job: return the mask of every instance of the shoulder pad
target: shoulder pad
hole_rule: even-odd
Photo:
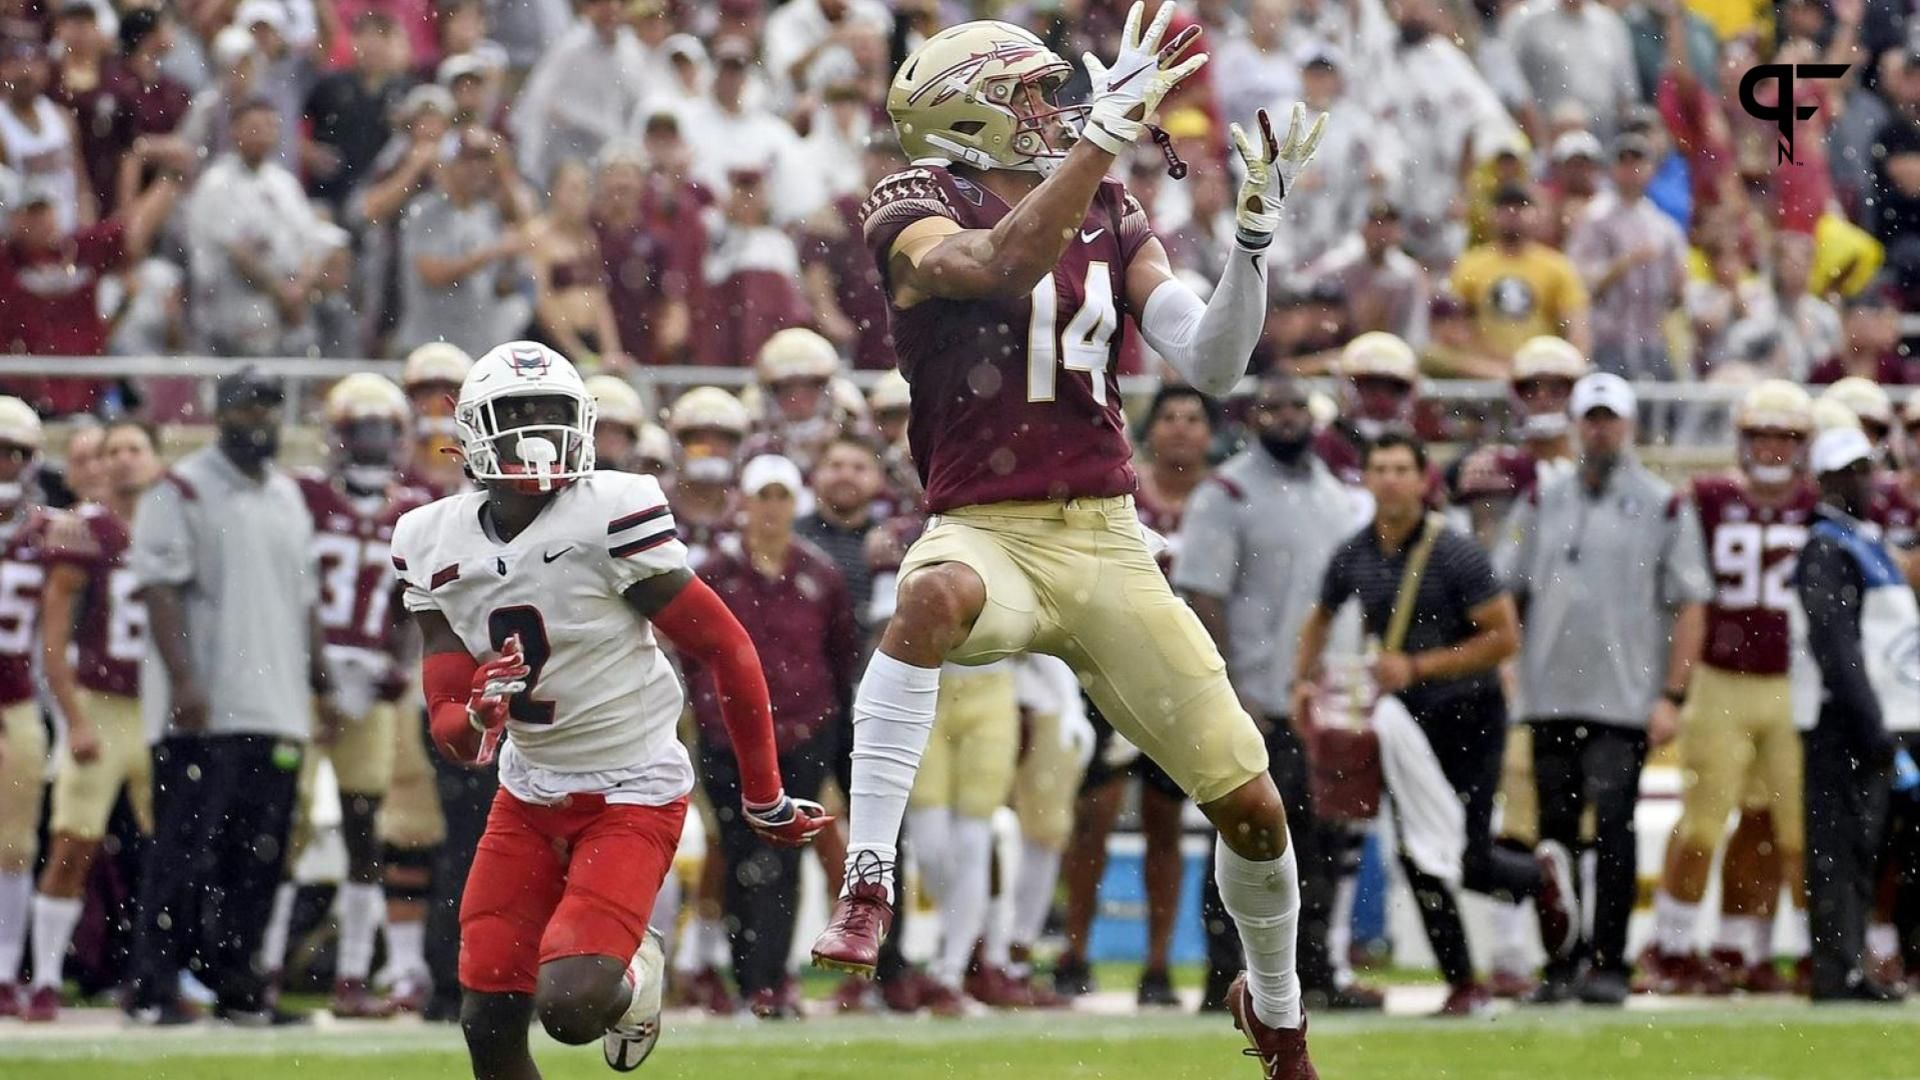
[[[937,203],[942,209],[948,205],[945,189],[934,170],[929,167],[915,167],[889,175],[877,183],[872,192],[860,207],[860,216],[864,219],[883,207],[899,202],[911,200],[925,200]]]

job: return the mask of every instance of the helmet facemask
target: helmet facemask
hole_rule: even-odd
[[[1517,379],[1512,383],[1513,407],[1519,418],[1517,434],[1524,441],[1545,441],[1559,438],[1567,434],[1570,424],[1567,410],[1574,380],[1560,376],[1542,375]]]
[[[336,425],[334,431],[337,470],[349,489],[361,495],[383,493],[395,479],[405,440],[405,424],[396,418],[379,416],[363,416],[349,419]]]
[[[1757,426],[1742,428],[1740,432],[1740,457],[1743,470],[1756,483],[1768,486],[1780,486],[1790,483],[1799,472],[1805,457],[1808,440],[1806,432],[1783,427]],[[1769,443],[1790,441],[1793,449],[1786,454],[1761,454],[1760,439],[1766,439]]]
[[[595,461],[593,430],[597,410],[592,397],[563,386],[542,385],[462,404],[456,412],[467,470],[475,481],[507,481],[516,492],[543,495],[593,472]]]

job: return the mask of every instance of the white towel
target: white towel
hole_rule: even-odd
[[[1392,817],[1401,849],[1420,870],[1456,888],[1460,885],[1465,848],[1465,809],[1458,795],[1446,777],[1426,737],[1402,702],[1390,694],[1379,699],[1372,714],[1372,725],[1379,740],[1382,770],[1387,794],[1395,806]]]

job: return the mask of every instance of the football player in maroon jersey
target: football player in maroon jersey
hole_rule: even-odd
[[[38,461],[44,438],[40,419],[31,407],[17,397],[0,397],[0,1017],[20,1014],[21,1002],[16,983],[27,932],[33,883],[31,874],[37,853],[47,744],[31,668],[44,571],[41,547],[47,518],[29,498],[31,472]]]
[[[1029,650],[1058,655],[1076,669],[1113,726],[1164,768],[1221,829],[1216,875],[1248,956],[1228,1002],[1269,1079],[1312,1077],[1293,962],[1298,877],[1260,732],[1239,705],[1217,649],[1159,572],[1131,504],[1136,484],[1114,373],[1126,315],[1150,346],[1205,393],[1225,393],[1240,380],[1265,321],[1266,261],[1283,198],[1309,160],[1324,127],[1296,105],[1284,140],[1260,112],[1256,147],[1236,125],[1233,134],[1246,174],[1236,205],[1237,234],[1220,280],[1205,302],[1175,278],[1138,202],[1107,176],[1119,154],[1144,136],[1160,100],[1205,61],[1189,52],[1199,28],[1166,35],[1174,7],[1163,3],[1143,32],[1144,3],[1132,5],[1112,65],[1085,57],[1092,91],[1085,109],[1057,107],[1051,96],[1074,70],[1030,32],[1002,22],[971,22],[933,35],[897,71],[887,105],[913,167],[883,180],[863,207],[863,228],[888,294],[900,369],[912,386],[909,440],[933,521],[903,562],[897,608],[856,696],[847,887],[814,950],[815,963],[867,974],[891,923],[893,863],[908,792],[932,726],[942,663],[981,664]]]
[[[34,985],[27,1004],[27,1020],[56,1020],[64,957],[80,917],[87,875],[123,786],[142,832],[151,832],[152,814],[147,744],[139,707],[139,669],[146,638],[145,607],[133,596],[137,582],[124,563],[135,505],[162,469],[151,429],[136,421],[120,420],[106,427],[102,435],[100,501],[81,505],[68,521],[81,527],[71,538],[65,528],[49,530],[40,657],[46,684],[67,722],[66,751],[58,762],[50,813],[50,843],[33,908]]]
[[[411,429],[412,444],[401,479],[409,486],[425,489],[437,497],[461,490],[466,482],[457,457],[450,452],[459,444],[452,414],[454,400],[473,361],[462,349],[446,342],[432,342],[412,350],[405,362],[401,382],[414,417]]]
[[[1801,466],[1813,428],[1812,401],[1802,388],[1783,380],[1765,380],[1747,391],[1736,412],[1740,467],[1737,473],[1696,477],[1692,495],[1700,516],[1717,588],[1708,609],[1706,642],[1681,721],[1679,751],[1686,779],[1680,819],[1668,844],[1660,889],[1655,898],[1655,934],[1641,984],[1661,992],[1716,988],[1721,974],[1707,967],[1694,947],[1695,925],[1715,850],[1723,840],[1729,813],[1740,807],[1746,788],[1757,776],[1763,783],[1783,875],[1804,912],[1801,742],[1793,722],[1788,683],[1788,612],[1796,602],[1790,580],[1817,498]]]

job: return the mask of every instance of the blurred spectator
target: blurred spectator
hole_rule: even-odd
[[[115,187],[119,162],[141,136],[173,134],[186,117],[191,97],[186,87],[164,71],[161,63],[174,47],[174,21],[163,9],[142,7],[126,12],[119,26],[120,58],[108,66],[104,93],[113,101],[106,127],[96,121],[82,126],[81,135],[88,166],[103,207],[112,208],[117,198]]]
[[[1842,344],[1841,317],[1828,302],[1806,291],[1813,257],[1813,237],[1801,233],[1781,232],[1774,241],[1770,292],[1759,294],[1744,316],[1727,328],[1716,363],[1741,363],[1753,368],[1755,377],[1779,377],[1804,383],[1814,368],[1838,354]]]
[[[70,0],[59,7],[50,52],[56,58],[47,91],[49,99],[72,114],[88,185],[99,207],[110,206],[118,147],[98,145],[101,136],[111,134],[116,103],[107,84],[108,60],[114,50],[113,39],[104,34],[96,8],[86,0]]]
[[[192,277],[192,325],[200,348],[223,356],[272,356],[287,348],[289,336],[306,322],[309,314],[309,292],[318,263],[318,219],[294,175],[273,159],[279,140],[278,107],[264,99],[253,99],[239,107],[231,122],[232,151],[216,159],[197,180],[186,210],[185,226]]]
[[[706,48],[698,37],[685,33],[675,33],[663,43],[662,50],[666,60],[668,78],[655,91],[652,97],[656,109],[680,109],[690,102],[703,99],[709,94],[712,74]],[[635,118],[644,121],[645,116]]]
[[[429,190],[433,176],[452,138],[450,127],[454,106],[450,95],[438,85],[422,85],[411,90],[397,109],[395,120],[398,129],[375,159],[365,183],[355,192],[346,209],[345,219],[359,231],[359,286],[368,320],[366,334],[371,352],[382,355],[400,313],[400,263],[399,228],[407,207]]]
[[[30,41],[10,39],[0,43],[0,135],[0,162],[48,199],[60,228],[67,232],[94,221],[97,209],[91,185],[84,182],[79,143],[72,114],[54,103],[44,92],[47,84],[47,65],[40,46]]]
[[[470,127],[498,129],[507,115],[501,104],[506,70],[491,63],[478,54],[469,53],[450,56],[437,68],[436,81],[451,94],[454,107],[452,117],[453,126],[457,128]]]
[[[1616,147],[1612,189],[1595,197],[1574,227],[1567,249],[1593,299],[1591,360],[1598,370],[1614,372],[1632,380],[1673,378],[1665,327],[1667,315],[1679,305],[1686,278],[1687,245],[1680,228],[1645,195],[1652,171],[1652,144],[1641,135],[1621,135]]]
[[[1717,86],[1721,60],[1711,63],[1695,62],[1701,51],[1695,45],[1700,18],[1681,3],[1659,0],[1664,12],[1665,67],[1655,86],[1655,101],[1665,126],[1679,152],[1685,156],[1693,189],[1693,201],[1696,207],[1712,206],[1727,197],[1734,178],[1734,148],[1732,135]]]
[[[1192,273],[1210,284],[1218,282],[1231,255],[1235,224],[1232,196],[1233,176],[1224,169],[1207,168],[1191,171],[1183,186],[1188,197],[1185,206],[1172,211],[1164,210],[1153,222],[1156,233],[1166,247],[1171,264],[1178,270]]]
[[[1533,93],[1536,107],[1544,114],[1565,99],[1576,100],[1587,108],[1603,141],[1611,138],[1623,109],[1641,100],[1641,85],[1629,32],[1622,16],[1599,0],[1534,0],[1511,13],[1507,36],[1521,71]]]
[[[436,35],[435,3],[431,0],[323,0],[331,5],[333,21],[339,26],[351,29],[359,26],[366,16],[375,15],[387,21],[396,35],[394,44],[400,55],[398,63],[402,70],[424,71],[439,59],[440,50]],[[328,59],[330,68],[350,67],[359,44],[352,38],[335,35]],[[443,20],[452,20],[449,10],[458,6],[458,0],[440,5]]]
[[[741,534],[723,541],[698,572],[740,619],[763,660],[772,704],[781,773],[789,795],[814,799],[831,769],[841,714],[850,709],[862,646],[845,584],[828,555],[793,534],[796,500],[804,488],[798,467],[782,457],[764,456],[749,461],[742,472],[743,512]],[[799,990],[787,967],[798,902],[800,850],[766,846],[739,817],[739,775],[712,681],[695,672],[688,680],[700,729],[700,773],[719,820],[723,856],[727,865],[724,905],[733,952],[733,973],[755,1013],[763,1017],[798,1017]]]
[[[309,139],[303,146],[302,160],[312,196],[331,205],[337,215],[355,186],[363,180],[391,135],[391,115],[412,81],[406,73],[405,41],[391,15],[371,9],[358,16],[352,26],[352,51],[348,65],[319,79],[304,104]]]
[[[1912,103],[1912,112],[1904,108],[1897,112],[1876,137],[1873,153],[1875,164],[1866,223],[1886,247],[1888,265],[1896,271],[1903,291],[1911,295],[1920,287],[1920,57],[1905,60],[1898,86],[1903,87],[1902,104]]]
[[[1577,272],[1565,255],[1528,238],[1532,200],[1525,188],[1510,185],[1495,193],[1491,227],[1494,235],[1491,243],[1466,251],[1454,266],[1451,277],[1452,290],[1469,306],[1485,351],[1506,361],[1527,338],[1547,334],[1563,337],[1584,351],[1588,340],[1587,321],[1588,296]]]
[[[1308,117],[1324,112],[1328,115],[1327,127],[1314,159],[1314,168],[1303,173],[1282,205],[1283,226],[1277,236],[1284,242],[1288,266],[1299,267],[1312,262],[1361,225],[1369,199],[1390,194],[1389,179],[1403,174],[1391,129],[1370,123],[1363,110],[1346,96],[1340,55],[1325,46],[1312,53],[1301,72]],[[1291,110],[1287,105],[1268,106],[1278,140],[1286,139]]]
[[[821,189],[819,196],[825,202],[846,194],[864,198],[872,189],[861,153],[874,130],[874,109],[863,88],[858,82],[844,81],[827,85],[817,96],[821,103],[811,111],[800,152],[817,170]]]
[[[1506,187],[1519,187],[1533,191],[1532,147],[1526,137],[1517,130],[1476,141],[1473,149],[1471,170],[1465,179],[1464,193],[1467,244],[1471,247],[1487,244],[1493,236],[1491,223],[1495,196]],[[1544,243],[1548,240],[1536,214],[1529,221],[1529,236]]]
[[[1392,203],[1376,199],[1367,205],[1363,224],[1312,264],[1304,275],[1311,280],[1336,281],[1348,299],[1349,329],[1355,333],[1384,331],[1398,335],[1419,350],[1426,345],[1431,286],[1427,273],[1400,247],[1401,231],[1399,211]]]
[[[872,443],[857,436],[844,435],[833,438],[821,451],[812,473],[812,488],[816,496],[814,510],[797,521],[796,533],[825,552],[839,569],[857,620],[865,626],[872,596],[874,572],[865,555],[869,535],[880,522],[874,507],[885,491],[881,460]]]
[[[1812,370],[1806,381],[1817,384],[1831,384],[1849,376],[1858,376],[1884,386],[1903,385],[1920,381],[1920,363],[1901,352],[1900,313],[1894,296],[1885,287],[1870,287],[1846,300],[1842,326],[1844,341],[1841,351]]]
[[[1244,33],[1217,39],[1218,45],[1209,44],[1214,86],[1223,115],[1247,128],[1257,109],[1267,108],[1284,124],[1289,103],[1300,100],[1302,86],[1301,63],[1309,43],[1297,39],[1298,33],[1290,27],[1294,6],[1289,0],[1248,0]]]
[[[311,32],[290,17],[297,5],[285,5],[279,0],[244,0],[234,12],[232,25],[247,30],[253,38],[258,58],[258,79],[249,89],[249,99],[264,99],[272,103],[280,118],[277,156],[279,163],[291,171],[300,168],[299,139],[306,103],[316,75],[311,53],[306,49],[312,40]]]
[[[876,61],[884,64],[884,53],[863,63],[860,54],[868,51],[868,43],[879,44],[892,30],[893,16],[881,0],[789,0],[767,16],[762,38],[764,62],[781,108],[794,116],[807,109],[809,95],[816,95],[830,85],[852,79]]]
[[[620,0],[581,0],[579,21],[542,54],[530,73],[515,108],[512,128],[524,172],[542,187],[556,164],[569,159],[592,160],[605,142],[622,134],[647,92],[645,56],[630,27],[621,22]]]
[[[1552,144],[1549,155],[1549,172],[1542,186],[1547,197],[1546,218],[1539,238],[1550,246],[1563,247],[1588,206],[1605,188],[1604,155],[1599,140],[1587,131],[1574,131],[1559,136]]]
[[[448,341],[472,355],[480,355],[496,343],[517,336],[528,322],[528,303],[517,294],[520,277],[517,260],[528,251],[526,234],[510,189],[511,160],[499,139],[477,129],[466,129],[457,140],[457,149],[436,171],[434,189],[411,202],[399,227],[401,318],[394,335],[395,348],[406,351],[436,340]]]
[[[1482,342],[1472,315],[1464,301],[1450,291],[1435,292],[1428,305],[1428,341],[1420,351],[1419,370],[1424,375],[1441,378],[1503,379],[1509,372],[1511,356],[1492,356]]]
[[[715,70],[709,99],[690,103],[680,114],[683,135],[687,138],[694,177],[716,192],[726,192],[730,174],[737,170],[761,175],[772,171],[781,179],[770,192],[769,221],[784,223],[804,217],[820,205],[825,193],[818,189],[819,167],[805,158],[801,141],[789,125],[749,96],[752,49],[738,38],[726,38],[714,46]]]
[[[186,155],[157,141],[135,146],[137,158],[157,165],[158,177],[123,212],[102,222],[77,228],[63,225],[55,200],[46,190],[30,185],[8,205],[7,236],[0,253],[0,335],[9,353],[63,356],[93,356],[105,354],[110,330],[98,296],[103,280],[141,262],[180,194],[183,171],[189,163]],[[92,410],[104,386],[103,380],[52,378],[37,382],[30,399],[42,415],[61,415]],[[20,391],[28,388],[9,380]]]
[[[660,113],[648,121],[645,155],[623,148],[604,154],[596,178],[592,219],[619,339],[627,354],[642,364],[681,363],[689,346],[693,304],[699,291],[708,235],[702,213],[712,196],[684,178],[685,147],[672,114]]]
[[[649,98],[654,97],[672,78],[671,62],[665,43],[676,31],[675,19],[669,0],[628,0],[624,8],[624,16],[640,47],[643,58],[643,83],[647,88]]]
[[[799,284],[800,268],[797,248],[789,235],[770,223],[766,171],[741,167],[727,176],[729,191],[723,209],[709,210],[711,243],[705,259],[702,313],[696,317],[695,343],[697,362],[708,365],[744,366],[766,340],[781,329],[808,325],[812,320]]]
[[[528,225],[528,255],[535,286],[534,335],[577,362],[597,363],[616,370],[627,365],[606,285],[606,269],[590,217],[593,198],[593,177],[588,167],[576,161],[561,162],[553,172],[548,210]]]
[[[1712,72],[1718,63],[1719,42],[1711,23],[1690,8],[1686,0],[1649,0],[1645,2],[1615,6],[1628,27],[1639,89],[1644,99],[1651,100],[1665,75],[1681,63],[1690,71]]]
[[[1755,305],[1762,302],[1767,287],[1754,277],[1742,245],[1723,231],[1704,232],[1698,249],[1705,263],[1705,276],[1691,278],[1684,286],[1684,307],[1690,322],[1694,341],[1695,358],[1693,376],[1704,378],[1725,355],[1724,338],[1727,330]]]
[[[178,133],[198,150],[203,160],[210,160],[228,151],[233,112],[253,96],[253,87],[264,82],[263,62],[253,36],[242,27],[226,27],[211,40],[211,59],[215,79],[194,93]],[[290,154],[284,161],[291,163]]]
[[[486,0],[444,0],[435,6],[438,13],[438,55],[447,59],[463,56],[474,57],[493,71],[504,73],[511,63],[507,49],[490,37],[489,7]],[[423,75],[428,65],[419,65]]]
[[[818,331],[851,356],[855,369],[888,370],[895,364],[887,300],[875,262],[864,240],[860,209],[866,195],[884,178],[908,165],[892,130],[872,134],[860,159],[865,167],[860,190],[837,195],[830,205],[808,218],[802,244],[803,279]]]

